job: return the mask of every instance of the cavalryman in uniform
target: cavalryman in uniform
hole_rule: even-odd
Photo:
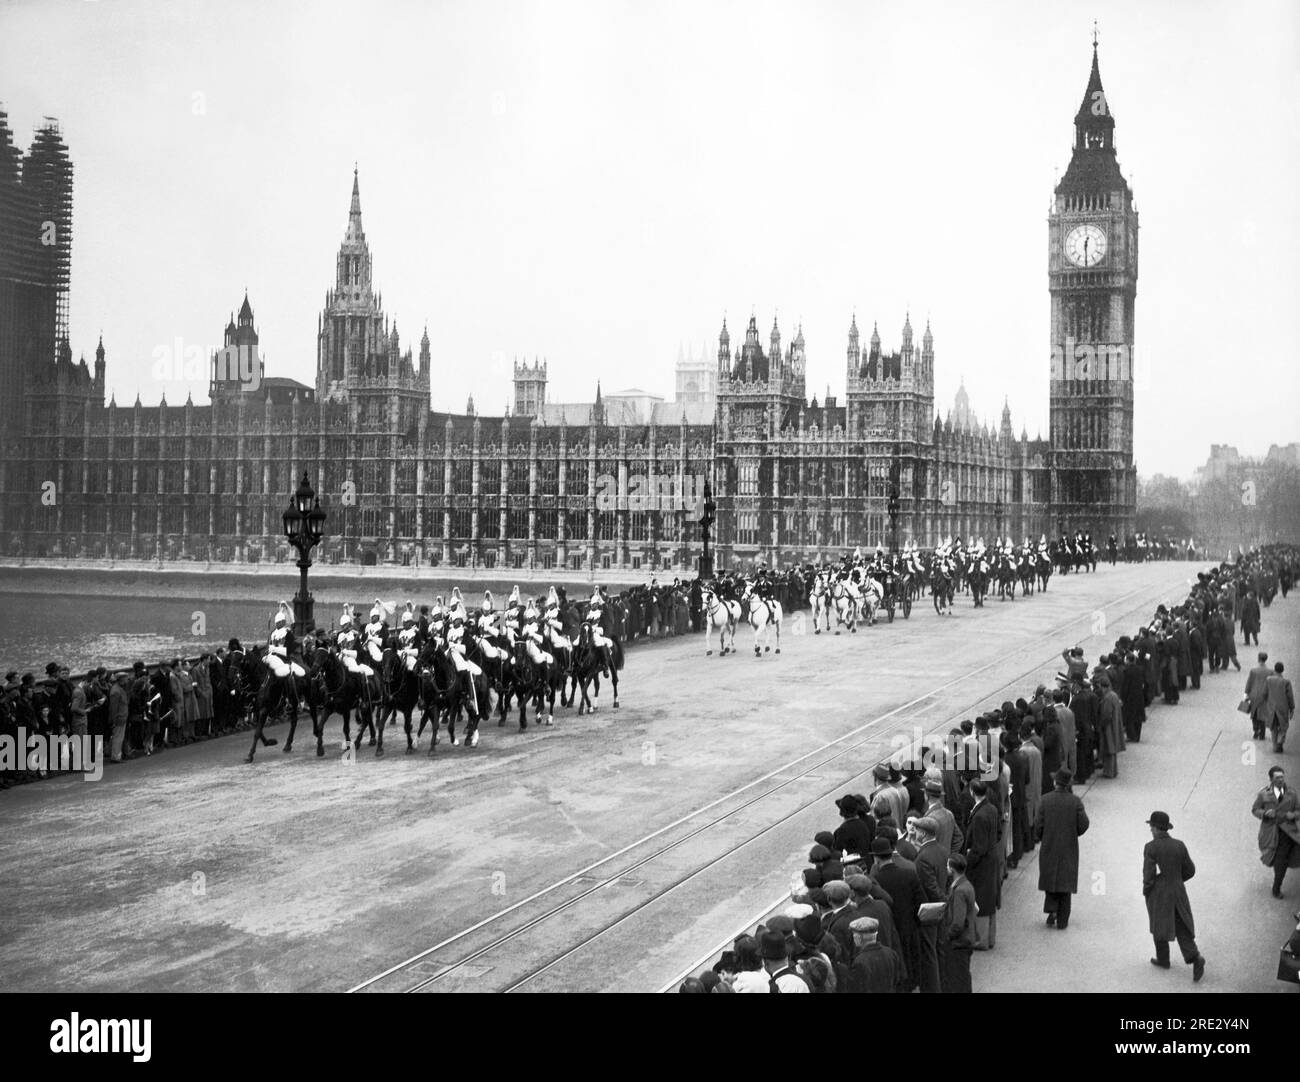
[[[282,601],[274,616],[274,628],[270,634],[266,662],[272,673],[278,678],[290,676],[305,676],[305,670],[295,656],[298,648],[292,629],[292,614],[287,602]]]
[[[403,660],[404,666],[408,672],[414,672],[419,652],[419,633],[415,620],[412,604],[408,600],[406,609],[403,613],[401,619],[402,627],[398,634],[398,654]]]
[[[591,633],[592,643],[600,650],[603,662],[602,673],[608,678],[612,660],[610,651],[612,643],[604,634],[601,626],[601,622],[605,600],[601,589],[598,585],[593,592],[585,619]]]
[[[466,645],[464,641],[465,627],[465,612],[463,602],[458,609],[453,610],[447,634],[448,651],[458,673],[463,677],[466,687],[467,707],[472,717],[477,718],[477,699],[473,683],[473,677],[481,674],[481,668],[466,657]],[[459,601],[459,592],[455,589],[454,596]]]
[[[537,665],[554,665],[554,657],[541,649],[543,639],[541,614],[531,597],[521,620],[521,637],[529,658]]]
[[[346,605],[339,621],[340,628],[336,640],[336,645],[345,668],[347,671],[370,677],[375,671],[368,665],[358,662],[358,654],[360,646],[360,636],[354,625],[351,605]]]
[[[386,644],[388,629],[384,620],[385,606],[377,598],[370,613],[369,621],[365,626],[362,633],[362,643],[372,662],[377,665],[383,661],[383,650]]]
[[[572,643],[564,634],[564,625],[560,617],[559,599],[555,587],[549,589],[543,621],[546,636],[553,649],[571,649]]]

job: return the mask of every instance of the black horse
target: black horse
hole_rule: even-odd
[[[267,664],[262,649],[246,653],[243,668],[249,686],[256,689],[254,707],[254,738],[246,762],[252,764],[259,743],[273,747],[278,741],[263,734],[267,719],[277,715],[282,710],[289,711],[290,729],[283,751],[291,751],[298,720],[298,710],[305,705],[312,719],[313,733],[320,747],[322,723],[310,693],[309,678],[305,675],[276,677]]]
[[[468,717],[465,733],[465,744],[474,748],[479,742],[479,721],[490,710],[487,678],[482,672],[463,674],[459,671],[447,648],[431,639],[420,657],[420,698],[422,714],[417,737],[421,736],[432,712],[433,731],[429,754],[433,756],[441,720],[445,716],[451,745],[458,746],[455,727],[463,709]]]
[[[371,715],[374,707],[382,702],[379,683],[376,676],[350,672],[346,667],[341,656],[320,646],[315,652],[312,671],[315,697],[322,705],[322,736],[325,722],[332,712],[342,716],[345,745],[351,749],[350,723],[353,710],[357,713],[359,723],[358,740],[368,727],[371,732],[371,744],[375,743],[375,729]],[[318,755],[324,755],[322,740],[318,740]]]
[[[600,679],[605,667],[605,659],[600,648],[594,644],[591,624],[584,624],[579,631],[578,643],[573,652],[572,670],[574,682],[580,690],[581,698],[578,709],[579,717],[585,712],[596,712],[599,700]],[[610,650],[612,663],[608,669],[613,691],[613,708],[618,710],[618,672],[623,668],[624,656],[621,644],[617,638],[612,638]],[[589,696],[588,689],[594,687],[594,695]]]
[[[408,669],[401,655],[390,646],[384,651],[382,667],[384,694],[378,731],[376,758],[383,755],[383,735],[387,722],[399,712],[403,715],[408,755],[414,751],[414,742],[412,736],[412,715],[420,699],[420,682],[418,669]]]

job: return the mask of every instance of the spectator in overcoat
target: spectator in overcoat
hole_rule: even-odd
[[[1054,776],[1054,790],[1042,798],[1035,827],[1035,835],[1041,844],[1039,859],[1039,889],[1045,892],[1044,911],[1047,915],[1047,925],[1063,930],[1068,926],[1072,907],[1072,897],[1078,890],[1079,839],[1088,829],[1089,821],[1081,799],[1071,792],[1069,786],[1071,778],[1068,770],[1062,769]]]

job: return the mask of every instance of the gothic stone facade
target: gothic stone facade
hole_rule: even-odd
[[[0,535],[8,553],[246,560],[288,560],[279,532],[281,510],[306,469],[331,516],[320,559],[510,568],[687,570],[701,553],[696,520],[703,481],[711,480],[718,507],[715,538],[720,566],[760,557],[785,562],[910,539],[929,547],[946,535],[1023,537],[1082,527],[1099,536],[1131,534],[1134,518],[1132,346],[1137,265],[1137,214],[1114,155],[1114,120],[1104,102],[1095,53],[1069,169],[1057,189],[1049,224],[1049,287],[1052,309],[1051,433],[1048,441],[1015,437],[1006,407],[997,430],[974,423],[963,391],[945,419],[934,412],[934,338],[927,324],[918,350],[906,319],[899,350],[885,352],[877,330],[863,348],[854,318],[848,334],[845,400],[806,398],[803,331],[784,350],[775,321],[765,349],[754,317],[734,353],[724,320],[716,359],[716,409],[702,413],[698,403],[663,404],[647,418],[609,417],[598,399],[589,409],[552,410],[544,404],[544,368],[517,369],[513,417],[431,412],[433,358],[426,329],[416,357],[405,351],[374,287],[355,176],[347,228],[319,324],[315,388],[281,378],[249,379],[222,355],[256,356],[257,334],[247,297],[213,362],[209,405],[105,405],[105,356],[101,341],[93,368],[73,363],[67,345],[27,374],[20,433],[0,463]],[[889,517],[891,489],[897,495],[895,535]]]

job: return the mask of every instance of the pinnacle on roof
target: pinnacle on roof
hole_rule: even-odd
[[[252,319],[253,315],[246,287],[244,300],[239,312],[239,317],[241,321]]]
[[[859,332],[856,323],[856,314],[854,311],[849,332],[850,338],[858,338]]]
[[[880,338],[878,332],[878,322],[873,322],[873,333],[871,337],[871,342],[873,346],[880,346]]]
[[[804,338],[802,334],[802,326],[800,321],[797,327],[797,332],[793,342],[796,347],[802,348],[805,344]]]
[[[354,218],[359,220],[361,213],[359,191],[359,174],[356,166],[354,163],[354,182],[352,190],[351,201],[349,215],[350,219]]]

